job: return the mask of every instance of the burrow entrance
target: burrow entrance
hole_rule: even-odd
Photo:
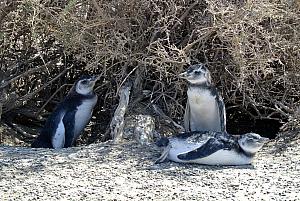
[[[231,134],[235,134],[238,135],[247,133],[252,132],[259,134],[262,136],[267,137],[270,139],[274,139],[280,131],[280,127],[284,124],[282,121],[271,119],[253,119],[250,115],[244,114],[246,113],[238,109],[233,109],[228,111],[227,112],[227,132]]]

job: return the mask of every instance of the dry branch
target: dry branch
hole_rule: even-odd
[[[48,67],[52,65],[53,65],[53,61],[51,61],[46,64],[42,66],[27,70],[27,71],[8,80],[4,80],[1,82],[0,89],[3,88],[7,87],[10,84],[21,78],[37,72],[41,72],[43,69]]]
[[[178,132],[182,132],[186,130],[182,127],[182,126],[178,124],[164,113],[157,105],[153,104],[152,106],[156,114],[157,114],[162,118],[168,123],[172,123],[178,130]]]
[[[191,10],[198,4],[200,3],[196,1],[197,2],[195,2],[189,6],[183,14],[179,19],[179,21],[177,21],[171,29],[172,30],[173,30],[182,23],[183,20],[189,15]]]
[[[18,100],[14,100],[13,104],[12,101],[9,101],[8,105],[6,105],[4,110],[3,113],[5,113],[11,110],[24,104],[29,100],[31,99],[37,94],[41,91],[43,90],[58,79],[65,74],[68,70],[69,69],[64,69],[64,70],[51,80],[45,84],[41,87],[34,91],[22,97],[19,97]]]
[[[119,95],[119,103],[117,108],[111,121],[110,126],[111,136],[114,141],[114,142],[118,142],[121,140],[122,140],[124,124],[124,119],[129,102],[130,92],[132,85],[132,83],[131,82],[127,82],[120,88]]]
[[[67,86],[71,86],[74,84],[65,84],[63,85],[53,93],[49,99],[45,102],[35,115],[36,116],[38,116],[49,102],[53,99],[55,95]]]
[[[31,134],[23,130],[21,127],[14,123],[8,122],[5,123],[14,130],[21,134],[23,136],[27,138],[31,138],[31,139],[36,137],[36,135]]]

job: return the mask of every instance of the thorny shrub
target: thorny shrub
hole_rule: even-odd
[[[143,101],[160,105],[169,117],[182,119],[186,97],[186,83],[177,77],[188,65],[201,62],[206,63],[213,75],[213,80],[222,94],[228,109],[239,108],[255,119],[291,119],[299,104],[300,91],[299,82],[300,75],[299,56],[299,34],[300,28],[299,1],[265,1],[193,0],[113,0],[72,0],[68,1],[32,0],[15,1],[9,0],[1,0],[0,5],[0,52],[1,66],[0,106],[3,114],[31,105],[30,114],[37,116],[44,107],[43,105],[57,89],[68,88],[63,84],[72,83],[81,73],[97,73],[103,76],[97,87],[97,92],[100,96],[98,111],[105,110],[112,111],[117,103],[117,92],[121,85],[129,79],[134,82],[132,101],[148,90],[151,94]],[[61,92],[60,97],[65,93]]]

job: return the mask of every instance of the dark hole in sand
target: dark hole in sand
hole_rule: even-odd
[[[238,134],[236,135],[244,134],[249,132],[253,132],[262,135],[260,136],[269,137],[267,138],[274,139],[280,131],[280,127],[284,124],[279,121],[280,120],[266,119],[254,119],[249,115],[245,114],[245,112],[240,111],[237,109],[234,109],[227,111],[227,132],[231,134]]]

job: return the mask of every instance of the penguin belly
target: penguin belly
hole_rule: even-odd
[[[172,161],[177,162],[181,162],[186,163],[190,161],[188,161],[182,160],[177,157],[179,155],[188,152],[192,150],[194,150],[198,148],[207,142],[208,138],[199,143],[190,143],[184,140],[182,140],[174,138],[175,139],[170,139],[170,141],[169,143],[170,147],[169,152],[167,158]]]
[[[235,150],[220,150],[206,157],[193,160],[182,160],[177,157],[177,156],[186,152],[177,153],[179,152],[171,149],[168,156],[168,158],[171,160],[175,162],[188,163],[193,163],[207,165],[246,165],[251,163],[252,159],[252,158],[236,152]],[[194,149],[192,149],[188,151],[192,151]]]
[[[221,131],[221,126],[219,110],[215,96],[213,96],[209,90],[205,90],[199,89],[195,88],[197,89],[189,89],[188,92],[188,102],[190,111],[190,127],[191,131],[208,131],[206,130],[215,131]]]
[[[89,122],[91,118],[93,109],[97,101],[97,96],[96,98],[85,100],[83,101],[81,105],[77,106],[77,110],[75,114],[75,118],[74,133],[74,137],[73,142],[78,138],[80,134],[84,129],[85,127]]]
[[[208,165],[246,165],[251,163],[252,159],[251,157],[248,157],[235,151],[236,150],[220,150],[204,158],[200,158],[195,160],[190,161],[193,163],[203,164]]]
[[[55,132],[51,140],[52,145],[54,149],[59,149],[64,147],[65,141],[65,129],[64,124],[62,118],[63,120],[63,115],[62,115],[59,122]]]

